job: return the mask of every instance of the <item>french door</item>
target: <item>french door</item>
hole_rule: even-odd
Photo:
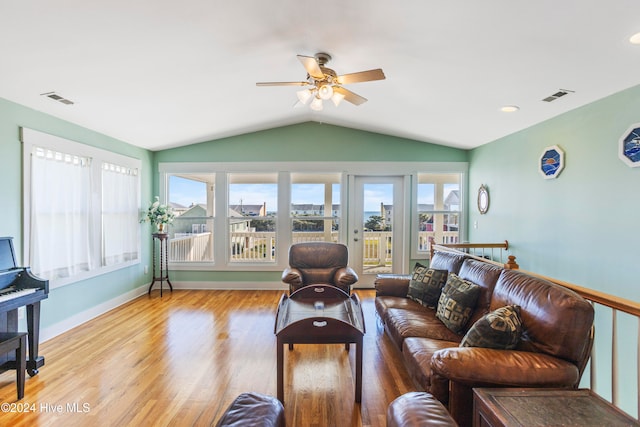
[[[349,264],[358,274],[359,280],[356,286],[361,287],[372,287],[377,274],[384,273],[401,273],[406,262],[406,251],[405,246],[406,232],[405,223],[409,224],[405,215],[409,212],[405,207],[405,187],[408,187],[408,178],[401,176],[362,176],[358,175],[349,177],[348,245],[350,254]]]

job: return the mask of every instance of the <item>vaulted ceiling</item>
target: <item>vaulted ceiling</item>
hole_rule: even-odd
[[[301,122],[315,121],[463,148],[476,147],[640,83],[640,45],[630,44],[629,38],[640,31],[640,3],[636,0],[507,0],[463,1],[404,0],[395,2],[379,0],[324,1],[288,0],[269,2],[262,0],[219,1],[209,0],[63,1],[0,0],[0,97],[38,110],[140,147],[157,150]],[[258,81],[301,81],[307,74],[295,55],[312,56],[319,51],[332,55],[329,67],[342,74],[382,67],[387,79],[345,86],[369,101],[361,105],[326,103],[322,111],[313,111],[307,106],[294,107],[298,87],[256,87]],[[40,94],[54,92],[74,104],[60,103]],[[567,94],[550,102],[542,100],[563,89]],[[506,113],[499,110],[506,105],[518,105],[519,111]]]

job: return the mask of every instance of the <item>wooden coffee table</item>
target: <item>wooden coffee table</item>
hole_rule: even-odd
[[[284,353],[283,346],[288,343],[290,351],[294,344],[324,344],[345,343],[348,350],[350,342],[356,345],[355,394],[355,401],[360,403],[362,391],[362,346],[365,329],[364,319],[360,301],[356,294],[349,295],[338,288],[327,285],[311,285],[293,292],[290,296],[283,294],[278,305],[274,331],[277,337],[277,398],[284,404],[284,369],[283,365]]]

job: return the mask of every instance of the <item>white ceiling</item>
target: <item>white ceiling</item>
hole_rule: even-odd
[[[463,148],[475,147],[640,83],[640,45],[629,44],[629,37],[640,30],[640,0],[487,0],[483,1],[383,0],[361,0],[312,2],[307,0],[239,0],[226,2],[211,0],[95,0],[0,0],[0,97],[22,104],[140,147],[157,150],[311,120]],[[298,87],[255,87],[258,81],[303,81],[307,74],[295,55],[311,55],[325,51],[334,57],[327,66],[342,74],[382,67],[387,80],[353,84],[346,87],[370,100],[359,107],[345,103],[336,108],[329,101],[322,112],[313,112],[307,107],[293,108]],[[550,103],[540,101],[562,88],[576,92]],[[54,91],[76,104],[64,105],[39,94]],[[507,114],[499,111],[501,105],[517,104],[521,111]]]

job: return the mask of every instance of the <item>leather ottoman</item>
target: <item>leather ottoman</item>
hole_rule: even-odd
[[[285,427],[285,422],[284,409],[282,404],[274,397],[253,392],[247,392],[239,395],[230,405],[215,426],[218,427],[243,427],[247,426],[258,427]]]

